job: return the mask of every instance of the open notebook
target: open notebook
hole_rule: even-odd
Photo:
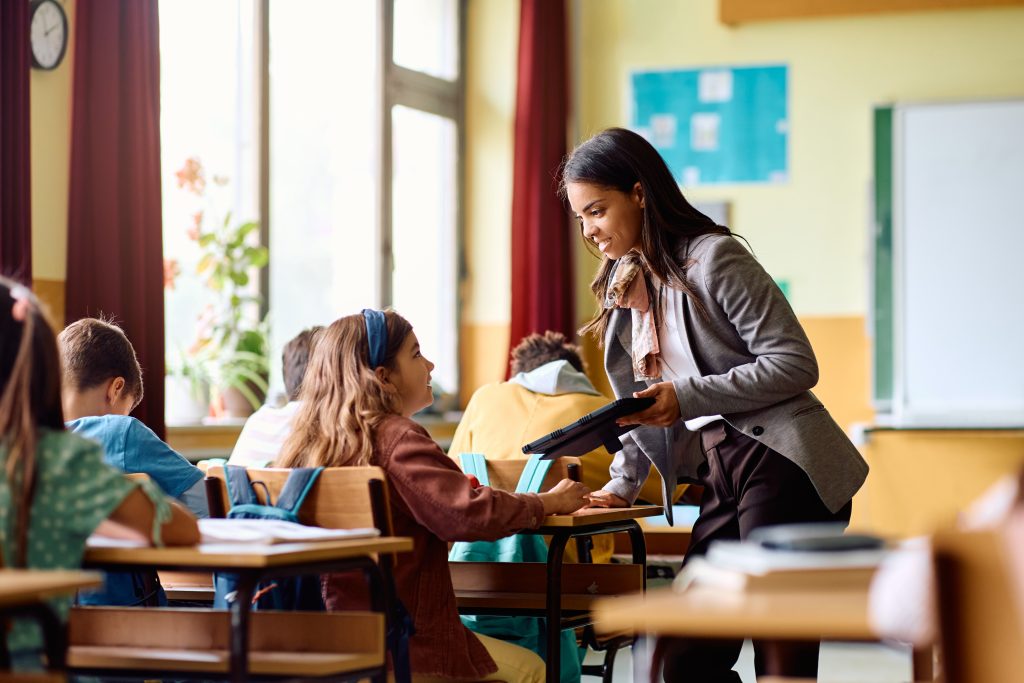
[[[210,519],[198,520],[202,543],[248,543],[269,544],[345,540],[380,536],[376,528],[332,529],[304,525],[281,520],[257,519]]]

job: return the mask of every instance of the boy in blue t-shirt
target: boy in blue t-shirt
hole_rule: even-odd
[[[84,318],[70,325],[58,335],[63,375],[62,400],[66,425],[69,430],[99,443],[103,447],[105,462],[127,473],[145,473],[168,495],[178,499],[200,518],[208,516],[202,472],[171,448],[143,423],[129,415],[143,398],[142,374],[133,346],[118,326],[93,318]],[[143,575],[126,573],[109,573],[103,590],[81,595],[83,604],[139,604],[154,589],[142,585]]]

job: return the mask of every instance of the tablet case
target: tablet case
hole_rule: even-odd
[[[642,411],[655,403],[655,399],[650,397],[644,398],[621,398],[586,415],[576,421],[522,447],[523,453],[528,454],[542,453],[545,460],[563,456],[582,456],[602,446],[611,454],[623,449],[619,437],[638,425],[618,426],[615,421],[621,417]]]

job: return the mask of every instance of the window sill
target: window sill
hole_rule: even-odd
[[[176,424],[167,426],[167,443],[175,450],[193,462],[204,459],[229,457],[245,422],[245,418],[226,418],[212,419],[208,418],[201,423],[189,424]],[[462,412],[449,412],[439,415],[431,414],[414,416],[415,421],[423,426],[434,440],[446,451],[450,446],[455,431],[462,416]]]

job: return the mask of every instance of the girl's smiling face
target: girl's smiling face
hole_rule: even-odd
[[[585,238],[594,242],[605,256],[612,259],[618,259],[639,246],[643,220],[644,199],[640,184],[636,184],[631,192],[625,193],[615,189],[594,184],[579,182],[569,182],[566,187],[566,195]]]
[[[387,380],[397,389],[402,401],[402,415],[409,417],[433,403],[431,380],[431,372],[435,366],[421,352],[418,340],[414,332],[409,332],[395,357],[393,370],[386,370]]]

